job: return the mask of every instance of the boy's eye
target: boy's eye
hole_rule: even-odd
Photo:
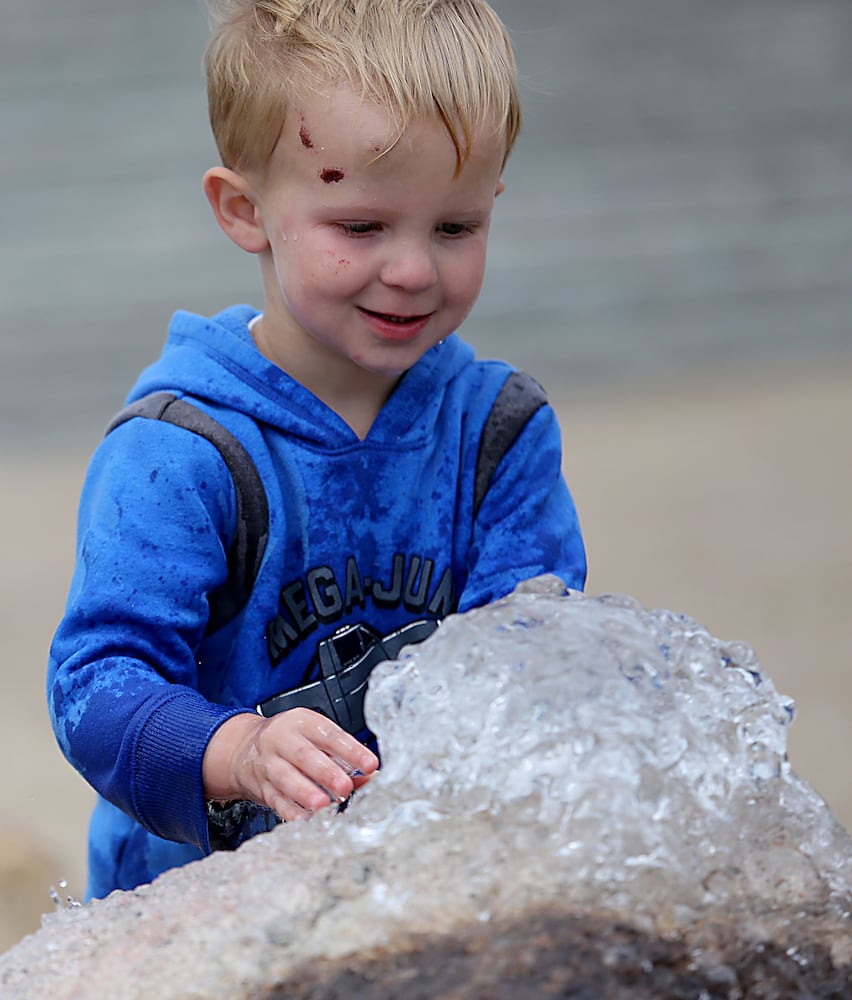
[[[334,224],[344,235],[357,238],[380,232],[384,229],[381,222],[373,221],[353,221],[351,222],[338,222]],[[474,231],[476,227],[472,224],[447,222],[437,225],[437,231],[439,235],[451,238],[455,238]]]
[[[360,236],[370,234],[368,233],[379,231],[381,227],[379,223],[375,222],[346,222],[342,223],[337,223],[338,228],[345,234],[351,236]]]
[[[474,227],[468,224],[458,223],[443,223],[438,228],[439,232],[443,235],[454,237],[462,235],[463,233],[472,232]]]

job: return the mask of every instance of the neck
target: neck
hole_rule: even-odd
[[[302,356],[297,361],[264,335],[264,320],[262,318],[252,326],[252,335],[258,349],[264,356],[311,392],[346,422],[358,437],[363,440],[401,376],[397,375],[386,375],[355,368],[349,362],[321,352],[311,357]]]
[[[327,398],[322,400],[345,421],[361,441],[365,439],[391,390],[377,404],[374,400],[346,398],[337,403]]]

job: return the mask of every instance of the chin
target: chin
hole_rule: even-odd
[[[369,366],[361,365],[362,369],[367,372],[380,378],[387,379],[397,379],[403,376],[416,362],[416,361],[403,367],[396,366],[392,367],[378,366]]]
[[[380,377],[391,378],[399,378],[409,370],[431,349],[431,344],[429,347],[394,359],[378,359],[372,360],[367,358],[353,359],[357,365],[365,371]]]

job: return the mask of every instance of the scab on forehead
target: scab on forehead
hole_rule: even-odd
[[[338,183],[342,181],[345,175],[342,169],[335,167],[325,167],[318,173],[322,181],[327,184]]]
[[[299,132],[299,136],[302,146],[307,149],[313,149],[314,145],[311,135],[303,118],[302,117]]]

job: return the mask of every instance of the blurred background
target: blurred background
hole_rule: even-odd
[[[852,826],[852,524],[852,337],[849,318],[852,236],[852,5],[840,0],[493,0],[515,38],[526,121],[496,212],[486,287],[464,333],[482,355],[505,357],[542,381],[562,418],[567,476],[584,524],[590,560],[589,592],[618,591],[692,615],[720,637],[750,642],[776,686],[799,703],[790,741],[792,765],[817,788],[847,827]],[[0,0],[0,447],[4,557],[0,570],[0,758],[8,765],[0,817],[0,950],[34,928],[52,904],[49,892],[82,894],[88,791],[55,750],[43,703],[45,653],[61,610],[72,566],[75,504],[88,455],[140,369],[158,354],[174,309],[212,312],[234,302],[259,302],[255,260],[237,250],[217,229],[201,191],[201,174],[217,157],[208,131],[201,66],[207,16],[200,0],[148,0],[143,4],[65,0],[59,6]]]

